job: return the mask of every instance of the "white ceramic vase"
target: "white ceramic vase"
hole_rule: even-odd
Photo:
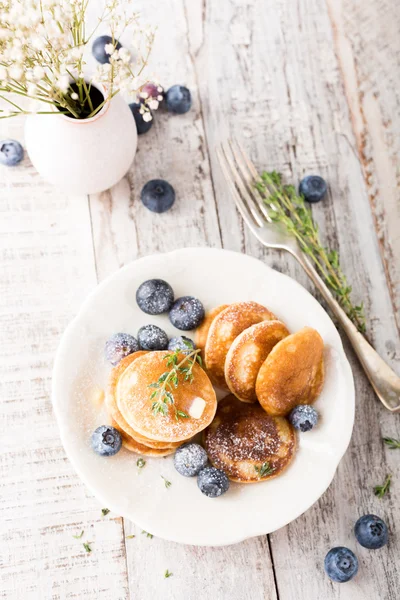
[[[27,151],[34,166],[42,177],[68,194],[91,194],[103,191],[114,185],[126,174],[135,156],[137,145],[137,133],[135,121],[128,105],[122,97],[118,94],[101,109],[97,115],[88,119],[74,119],[61,114],[49,115],[29,115],[26,120],[25,129],[25,142]]]

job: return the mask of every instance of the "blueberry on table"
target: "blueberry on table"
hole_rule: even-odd
[[[104,425],[97,428],[93,433],[91,439],[92,449],[98,454],[102,456],[111,456],[116,454],[121,448],[122,444],[122,440],[120,432],[112,426]]]
[[[126,333],[116,333],[108,339],[105,345],[105,358],[114,366],[118,364],[122,358],[140,350],[139,344],[135,337]]]
[[[146,350],[152,351],[159,350],[163,350],[167,349],[168,345],[168,337],[166,333],[159,327],[151,324],[143,326],[139,329],[138,334],[138,339],[141,349]]]
[[[168,89],[165,95],[165,100],[166,106],[168,111],[178,114],[183,114],[189,111],[191,107],[192,103],[191,93],[190,93],[189,89],[184,86],[178,85],[174,85]]]
[[[191,330],[197,328],[203,320],[205,316],[204,308],[201,302],[196,298],[189,296],[185,296],[177,299],[174,303],[170,311],[169,316],[171,322],[177,329],[184,330]]]
[[[217,497],[225,493],[229,488],[230,483],[228,478],[224,472],[214,467],[206,467],[199,472],[197,482],[200,491],[208,497],[213,498]]]
[[[388,543],[388,529],[386,524],[382,519],[377,516],[372,514],[368,514],[359,518],[355,525],[354,531],[357,541],[364,547],[370,549],[379,549]]]
[[[317,424],[318,420],[318,414],[316,410],[310,405],[298,405],[289,413],[288,420],[294,427],[302,432],[306,432],[310,430]]]
[[[145,184],[141,192],[141,199],[144,205],[151,211],[157,213],[161,213],[165,212],[171,208],[175,201],[175,192],[173,187],[167,181],[160,179],[154,179]]]
[[[327,193],[327,185],[325,181],[322,177],[315,175],[310,175],[302,179],[299,186],[299,192],[304,198],[307,202],[314,203],[321,201]]]
[[[185,336],[177,336],[179,337],[174,337],[170,339],[168,346],[168,350],[174,351],[179,350],[184,354],[188,354],[196,349],[196,344],[189,338]]]
[[[102,35],[94,40],[92,47],[92,53],[94,57],[99,63],[104,64],[109,63],[110,59],[110,54],[105,50],[105,46],[112,44],[117,51],[122,47],[119,42],[108,35]]]
[[[358,560],[354,553],[349,549],[345,547],[333,547],[327,554],[325,558],[324,565],[325,571],[332,580],[339,583],[346,582],[352,579],[358,573]]]
[[[154,315],[158,315],[169,311],[174,301],[174,293],[171,286],[165,281],[161,279],[152,279],[144,282],[140,285],[136,293],[136,300],[140,309],[147,314]]]
[[[0,141],[0,164],[7,166],[14,166],[21,162],[23,158],[24,153],[22,145],[16,140],[9,139],[7,140]]]
[[[176,451],[174,457],[174,465],[176,470],[182,475],[186,477],[192,477],[198,474],[207,464],[208,458],[205,449],[197,443],[188,443],[179,447]]]
[[[153,119],[148,121],[144,120],[143,115],[139,110],[144,110],[141,103],[130,103],[129,106],[135,120],[138,136],[148,132],[151,128],[153,124]]]

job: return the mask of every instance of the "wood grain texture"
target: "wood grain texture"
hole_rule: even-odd
[[[380,353],[398,370],[400,342],[394,314],[399,318],[399,233],[398,182],[399,119],[397,87],[399,62],[398,11],[395,0],[327,0],[327,4],[314,0],[221,0],[215,3],[204,0],[142,0],[136,5],[159,29],[151,68],[167,86],[181,82],[193,90],[194,108],[182,117],[158,112],[151,132],[139,138],[139,152],[128,177],[108,192],[89,198],[68,198],[41,182],[26,158],[20,167],[0,171],[1,242],[0,313],[2,378],[0,383],[2,438],[0,470],[1,539],[2,543],[0,599],[61,600],[72,598],[134,600],[170,599],[367,600],[397,600],[400,583],[397,568],[400,540],[395,534],[387,549],[371,553],[357,545],[351,531],[356,518],[367,511],[384,516],[393,532],[399,523],[400,474],[398,454],[383,447],[381,435],[400,437],[400,421],[379,405],[347,343],[343,340],[353,367],[357,398],[356,424],[351,445],[328,492],[307,513],[283,530],[226,548],[195,548],[147,538],[138,528],[112,514],[102,518],[99,505],[79,481],[62,450],[49,399],[53,355],[63,329],[94,284],[137,256],[188,246],[214,246],[247,252],[296,278],[314,293],[303,272],[288,255],[264,250],[247,232],[236,212],[216,160],[215,147],[226,134],[234,133],[244,144],[259,168],[276,168],[294,183],[306,173],[319,172],[330,182],[329,199],[313,209],[324,239],[340,250],[343,267],[353,285],[355,299],[365,298],[369,336]],[[323,559],[329,547],[341,544],[356,550],[360,561],[360,576],[345,586],[333,585],[323,573]],[[150,213],[140,204],[139,193],[145,181],[158,176],[169,180],[178,192],[175,207],[163,216]],[[394,474],[391,494],[380,501],[372,495],[372,487],[382,482],[387,472]],[[1,137],[11,135],[21,140],[21,123],[0,121]],[[82,539],[94,542],[90,556],[72,535],[85,531]],[[164,579],[166,568],[174,574]]]

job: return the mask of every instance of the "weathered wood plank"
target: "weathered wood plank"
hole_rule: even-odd
[[[96,599],[113,597],[126,600],[129,596],[121,519],[102,518],[99,505],[78,479],[62,448],[51,406],[51,373],[54,354],[62,332],[84,298],[96,283],[87,197],[69,198],[42,182],[26,157],[20,166],[1,170],[0,197],[1,266],[0,285],[0,324],[1,336],[0,361],[2,373],[0,385],[2,436],[0,467],[1,548],[1,576],[0,597],[9,600],[57,600],[89,598]],[[1,138],[7,135],[22,140],[22,121],[1,122]],[[86,554],[82,541],[93,541],[93,554]],[[80,541],[72,538],[82,530],[84,534]]]
[[[260,251],[233,215],[232,202],[221,177],[215,155],[215,146],[228,130],[242,140],[259,167],[280,170],[292,181],[298,181],[304,173],[319,172],[330,182],[330,198],[314,210],[324,238],[339,249],[344,269],[353,285],[356,298],[365,299],[369,334],[377,348],[396,368],[400,359],[393,350],[399,347],[399,340],[368,199],[366,183],[358,154],[342,80],[342,75],[334,50],[331,23],[325,5],[312,0],[289,3],[283,0],[272,4],[259,1],[248,3],[227,0],[206,5],[202,23],[198,18],[200,7],[186,1],[187,12],[193,34],[192,54],[197,70],[223,240],[225,246],[244,249],[271,262],[304,281],[298,269],[278,256]],[[394,539],[390,548],[377,555],[356,548],[361,560],[360,578],[344,587],[334,586],[323,573],[323,559],[330,546],[342,544],[357,548],[351,532],[355,519],[367,511],[381,513],[393,528],[400,514],[396,504],[399,469],[394,456],[383,448],[381,436],[389,431],[398,434],[398,420],[379,405],[351,351],[347,349],[355,374],[358,405],[355,429],[351,447],[340,466],[334,483],[317,505],[294,523],[270,537],[279,597],[286,599],[319,598],[334,599],[395,598],[399,585],[398,574],[394,573],[395,556],[399,549],[398,540]],[[393,472],[395,480],[391,497],[380,502],[373,497],[372,486],[385,477],[386,472]]]

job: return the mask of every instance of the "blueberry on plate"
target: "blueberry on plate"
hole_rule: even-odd
[[[197,482],[199,488],[202,493],[211,498],[217,497],[225,493],[229,488],[230,483],[228,478],[224,472],[214,467],[205,467],[199,472]]]
[[[92,449],[98,454],[102,456],[111,456],[116,454],[121,448],[122,444],[122,440],[120,432],[112,426],[104,425],[97,428],[93,433],[91,439]]]
[[[204,308],[201,302],[196,298],[189,296],[184,296],[177,299],[174,303],[169,313],[169,317],[172,324],[178,329],[187,331],[197,328],[201,323],[205,316]]]
[[[327,554],[325,558],[324,565],[325,571],[332,580],[339,583],[346,582],[352,579],[358,573],[358,560],[354,553],[349,549],[345,547],[333,547]]]
[[[7,166],[14,166],[21,162],[23,158],[24,153],[22,145],[16,140],[9,139],[7,140],[0,141],[0,164]]]
[[[289,422],[293,425],[293,427],[303,432],[306,432],[310,430],[317,424],[318,420],[318,414],[316,410],[310,405],[298,405],[290,412],[288,418]]]
[[[163,350],[167,349],[168,345],[168,337],[166,333],[159,327],[151,324],[143,326],[139,329],[138,334],[138,339],[141,349],[146,350],[152,351],[159,350]]]
[[[189,111],[191,107],[192,103],[191,93],[190,93],[189,89],[184,86],[178,85],[174,85],[168,89],[165,95],[165,100],[166,106],[168,111],[178,114],[183,114]]]
[[[179,350],[184,354],[188,354],[196,349],[196,344],[189,338],[185,336],[180,336],[178,337],[174,337],[170,339],[168,346],[168,350],[174,351]]]
[[[154,315],[158,315],[169,311],[174,301],[174,293],[172,287],[165,281],[161,279],[151,279],[142,283],[139,287],[136,293],[136,300],[140,309],[147,314]]]
[[[361,516],[356,522],[354,530],[357,541],[364,547],[370,549],[379,549],[388,543],[388,529],[386,524],[382,519],[377,516],[372,514]]]
[[[192,477],[198,474],[207,464],[208,458],[205,449],[200,445],[196,443],[186,443],[177,449],[174,456],[174,465],[176,470],[182,475],[186,477]]]
[[[99,63],[104,64],[109,63],[110,58],[110,54],[105,51],[105,46],[112,43],[116,50],[118,50],[122,47],[120,43],[116,40],[113,41],[112,37],[108,35],[102,35],[94,40],[92,47],[92,53],[94,57]]]
[[[142,203],[151,211],[157,213],[162,213],[167,211],[171,208],[175,201],[175,192],[173,187],[167,181],[160,179],[154,179],[146,183],[142,189],[141,196]]]
[[[327,193],[327,185],[325,181],[322,177],[315,175],[310,175],[302,179],[299,186],[299,192],[304,198],[307,202],[314,203],[321,201]]]
[[[129,106],[135,120],[138,136],[148,132],[151,128],[153,124],[153,119],[146,121],[143,118],[143,114],[139,111],[143,108],[141,103],[130,103]]]
[[[126,333],[116,333],[108,339],[105,345],[105,357],[113,366],[117,365],[121,359],[131,354],[140,350],[139,344],[135,337]]]

